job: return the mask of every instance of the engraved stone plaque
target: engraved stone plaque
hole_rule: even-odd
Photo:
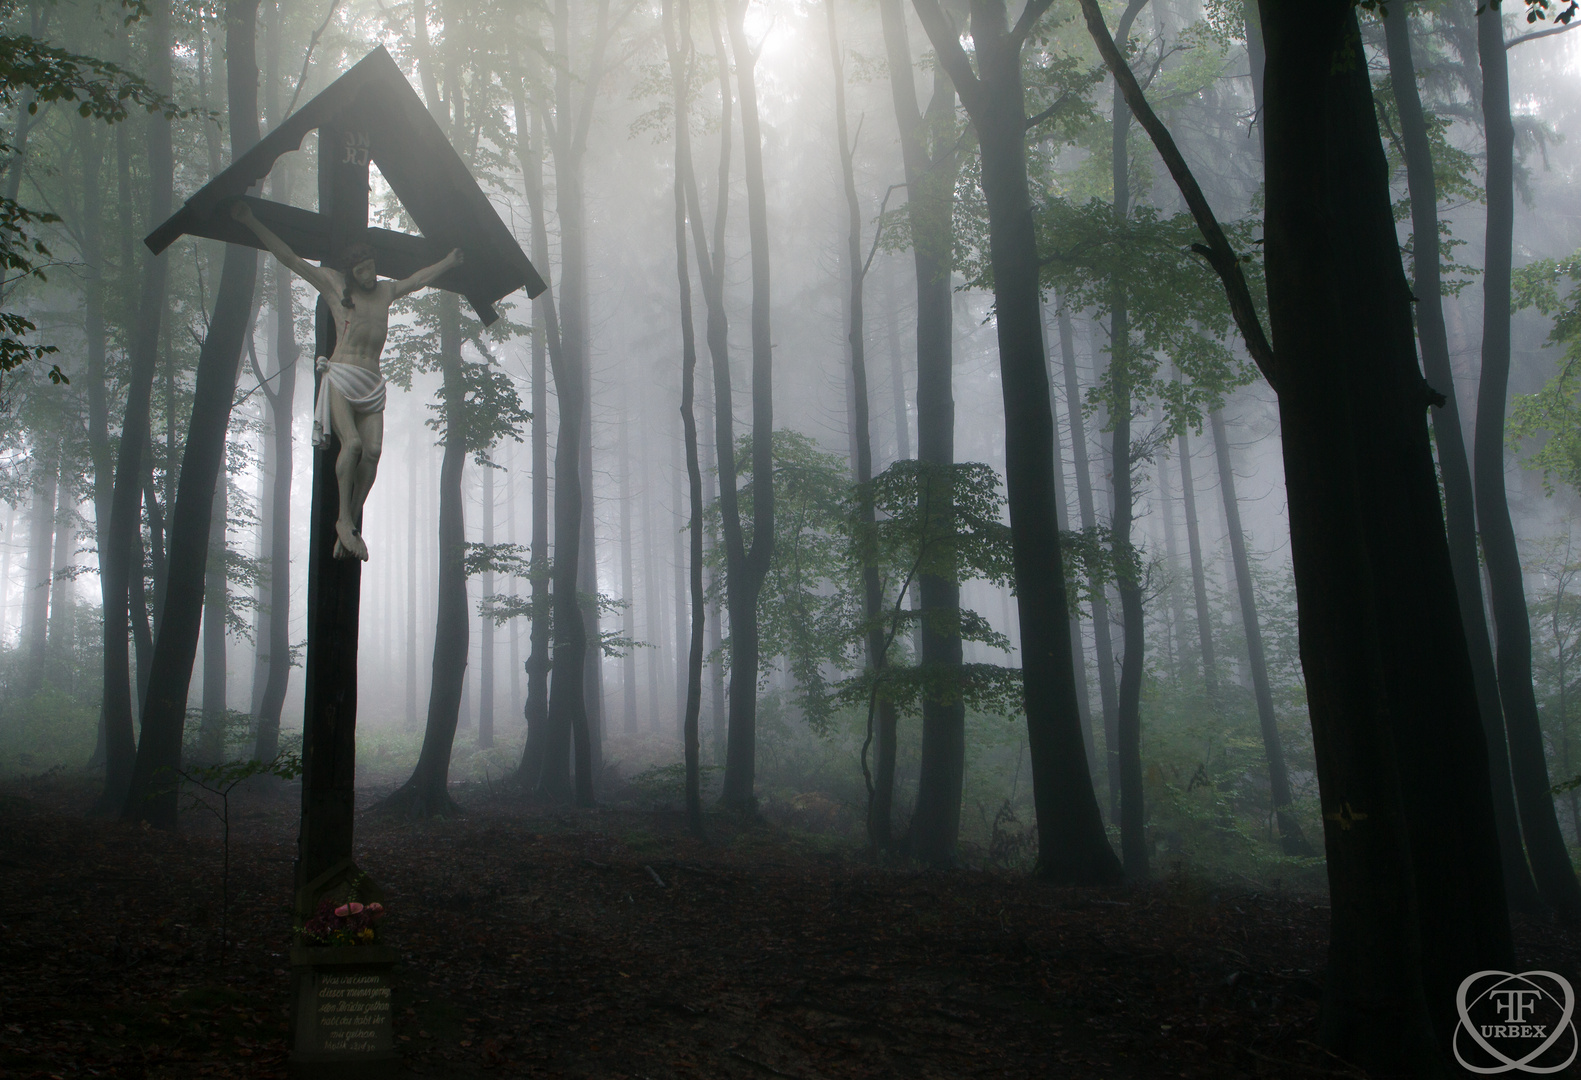
[[[377,1077],[393,1075],[399,1057],[394,1049],[391,975],[396,953],[387,947],[372,945],[349,947],[297,947],[292,949],[293,1019],[291,1062],[298,1076]]]

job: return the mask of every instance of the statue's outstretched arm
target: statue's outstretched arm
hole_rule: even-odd
[[[455,248],[445,258],[436,263],[417,271],[410,276],[395,283],[394,294],[397,299],[430,285],[447,271],[463,263],[464,257],[460,248]]]
[[[304,279],[331,300],[337,299],[342,291],[342,283],[329,271],[306,262],[265,225],[258,220],[246,204],[238,200],[231,207],[231,216],[252,231],[264,245],[284,266]]]

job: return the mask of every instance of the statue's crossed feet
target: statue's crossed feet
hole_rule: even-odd
[[[336,527],[338,538],[333,553],[335,558],[348,559],[355,558],[367,561],[369,557],[368,550],[357,528],[348,522],[338,521]]]

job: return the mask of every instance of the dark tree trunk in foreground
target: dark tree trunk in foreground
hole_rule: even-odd
[[[755,74],[756,58],[743,27],[747,0],[725,0],[726,19],[737,76],[746,187],[752,288],[751,327],[752,382],[751,387],[752,431],[751,440],[752,538],[735,559],[727,580],[730,627],[731,673],[726,759],[720,802],[726,807],[749,811],[755,809],[756,692],[759,654],[757,601],[773,552],[774,488],[772,449],[772,391],[773,347],[770,318],[770,270],[765,182]],[[720,445],[720,467],[734,479],[734,450]],[[738,526],[733,548],[744,545]],[[724,268],[716,262],[715,274],[723,276]]]
[[[1501,7],[1490,4],[1477,17],[1478,52],[1481,62],[1484,118],[1487,144],[1486,198],[1487,202],[1482,359],[1473,454],[1477,517],[1486,564],[1496,640],[1497,682],[1504,713],[1516,801],[1532,871],[1540,896],[1567,920],[1581,919],[1581,892],[1558,823],[1552,796],[1532,675],[1531,635],[1519,549],[1509,512],[1505,487],[1505,421],[1510,363],[1511,286],[1514,204],[1514,130],[1510,110],[1509,83]]]
[[[665,0],[663,12],[667,53],[671,72],[676,136],[674,188],[674,215],[679,307],[682,335],[682,378],[680,411],[683,426],[690,506],[688,525],[690,625],[682,731],[685,774],[685,802],[688,827],[697,835],[702,835],[699,723],[701,701],[704,634],[703,543],[703,493],[694,405],[697,356],[687,249],[687,183],[692,176],[688,91],[693,54],[688,2],[681,0],[676,25],[672,24],[672,0]]]
[[[1053,426],[1041,329],[1036,235],[1027,183],[1021,48],[1048,2],[1031,0],[1012,29],[1002,0],[973,0],[971,28],[979,70],[975,76],[953,28],[934,0],[914,0],[920,17],[973,122],[981,148],[983,189],[987,200],[1006,434],[1006,475],[1022,648],[1029,745],[1039,837],[1038,874],[1066,883],[1110,883],[1120,876],[1120,866],[1108,844],[1083,751],[1066,619],[1048,616],[1068,609],[1052,490]]]
[[[834,0],[825,0],[829,48],[834,78],[836,126],[848,225],[845,259],[849,273],[847,343],[854,420],[852,439],[855,452],[855,480],[859,487],[858,518],[871,531],[877,519],[869,486],[873,473],[870,408],[864,334],[864,281],[866,270],[862,248],[862,219],[854,172],[854,154],[847,121],[844,65],[838,37]],[[882,790],[872,785],[866,833],[871,847],[878,850],[890,847],[897,718],[894,702],[880,692],[872,718],[877,753],[874,770],[891,781]],[[883,621],[884,601],[877,563],[865,560],[862,570],[864,614],[868,623],[866,635],[866,665],[878,678],[888,663]]]
[[[901,0],[879,0],[893,98],[905,170],[916,293],[918,461],[942,468],[954,465],[953,312],[951,289],[954,191],[959,165],[955,88],[947,72],[936,66],[926,114],[919,109],[910,47]],[[924,695],[917,801],[905,843],[912,855],[926,862],[945,865],[955,862],[964,774],[965,708],[958,695],[946,691]],[[919,661],[945,688],[958,681],[962,667],[959,584],[953,575],[933,573],[920,576],[914,609],[919,611]],[[954,525],[951,493],[935,485],[921,496],[929,510],[928,536],[948,536]],[[894,747],[879,747],[876,788],[892,792]]]
[[[1455,1028],[1454,991],[1467,974],[1513,963],[1489,783],[1485,739],[1454,584],[1427,432],[1425,396],[1416,362],[1410,300],[1390,209],[1387,172],[1365,68],[1351,60],[1362,49],[1352,6],[1331,0],[1315,6],[1260,5],[1267,46],[1267,268],[1305,668],[1321,788],[1333,909],[1332,939],[1321,1029],[1325,1043],[1342,1057],[1372,1071],[1426,1073]]]
[[[176,827],[178,797],[163,771],[179,767],[187,700],[202,614],[205,566],[217,476],[225,463],[225,444],[241,352],[249,326],[258,259],[253,249],[227,244],[208,331],[200,351],[189,428],[170,522],[167,584],[154,647],[136,760],[122,813],[124,820],[146,821],[163,828]],[[229,125],[233,161],[256,142],[259,134],[255,50],[256,0],[230,0],[225,10]]]
[[[1168,133],[1131,79],[1125,93],[1188,201],[1252,354],[1278,391],[1304,667],[1322,800],[1333,915],[1320,1032],[1325,1045],[1351,1064],[1382,1074],[1443,1075],[1443,1051],[1457,1026],[1454,992],[1465,975],[1514,963],[1489,784],[1486,747],[1454,585],[1425,416],[1427,402],[1416,360],[1410,301],[1391,211],[1387,173],[1354,7],[1340,0],[1303,5],[1259,4],[1266,45],[1266,264],[1274,349],[1263,334],[1234,253]],[[1083,15],[1112,73],[1128,75],[1094,0],[1082,0]]]
[[[1261,635],[1248,552],[1240,519],[1234,472],[1224,419],[1219,409],[1210,412],[1210,422],[1217,460],[1221,491],[1230,544],[1255,700],[1269,773],[1272,806],[1278,825],[1282,849],[1288,856],[1310,856],[1314,854],[1293,812],[1291,790],[1278,729]]]
[[[621,575],[621,596],[625,606],[621,613],[622,635],[630,642],[635,640],[634,571],[632,547],[631,467],[630,446],[628,431],[633,421],[629,413],[620,422],[617,437],[617,451],[620,471],[619,496]],[[622,659],[622,730],[627,734],[635,734],[637,727],[637,668],[635,647],[628,646]]]
[[[1532,912],[1542,906],[1525,856],[1510,767],[1498,681],[1482,591],[1472,473],[1466,450],[1450,358],[1442,299],[1438,197],[1426,119],[1417,88],[1409,21],[1403,8],[1384,17],[1385,34],[1411,202],[1417,327],[1423,367],[1428,384],[1444,398],[1432,411],[1434,441],[1443,485],[1447,538],[1488,748],[1490,774],[1505,883],[1512,907]]]

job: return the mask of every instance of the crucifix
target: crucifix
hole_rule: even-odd
[[[144,241],[157,255],[184,233],[269,250],[318,289],[314,351],[322,440],[315,441],[308,580],[308,612],[301,824],[296,865],[296,910],[302,919],[326,890],[361,876],[351,859],[353,829],[357,653],[361,562],[367,557],[359,519],[382,441],[382,377],[377,373],[390,303],[400,295],[430,285],[462,294],[485,326],[498,319],[494,303],[519,288],[536,297],[546,286],[388,52],[376,49],[253,146],[194,195]],[[316,212],[249,196],[281,154],[297,150],[317,130],[318,187]],[[376,166],[422,235],[368,226],[370,164]]]

